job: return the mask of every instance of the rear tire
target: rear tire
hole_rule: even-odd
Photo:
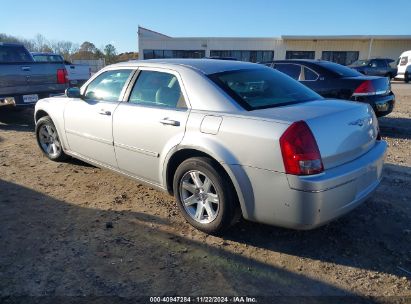
[[[40,118],[37,123],[35,129],[36,136],[37,142],[39,146],[42,151],[49,159],[57,162],[64,161],[67,157],[63,150],[61,142],[56,128],[54,124],[49,116],[45,116]]]
[[[409,83],[410,79],[409,73],[407,71],[404,75],[404,81],[405,83]]]
[[[195,157],[186,160],[179,165],[174,175],[173,186],[174,194],[181,212],[185,219],[193,226],[199,230],[209,234],[219,234],[235,222],[238,214],[238,206],[234,188],[231,183],[226,173],[216,166],[213,160],[206,157]]]
[[[390,73],[388,73],[384,76],[390,79],[389,80],[393,79],[392,78],[392,74]]]

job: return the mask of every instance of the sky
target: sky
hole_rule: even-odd
[[[16,36],[28,39],[35,38],[36,34],[41,34],[49,40],[66,40],[80,44],[85,41],[91,41],[99,48],[109,43],[113,44],[119,52],[138,51],[138,39],[137,35],[138,25],[175,37],[278,37],[282,35],[411,35],[410,17],[411,7],[411,0],[287,0],[133,0],[21,0],[17,1],[0,0],[0,33]]]

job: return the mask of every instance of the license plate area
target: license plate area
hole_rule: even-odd
[[[37,94],[32,94],[28,95],[23,95],[23,102],[26,103],[36,103],[38,100],[39,99]]]

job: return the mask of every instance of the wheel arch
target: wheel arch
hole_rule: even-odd
[[[235,191],[236,198],[242,214],[244,218],[248,219],[254,204],[254,198],[251,184],[245,172],[239,168],[242,166],[236,166],[237,170],[232,170],[230,165],[229,165],[215,153],[198,147],[182,147],[177,149],[167,157],[164,173],[164,183],[167,190],[170,195],[174,195],[173,190],[173,185],[174,175],[179,165],[187,159],[194,157],[206,157],[212,160],[215,164],[229,179]],[[241,181],[241,187],[240,184],[240,179]]]
[[[34,116],[35,122],[36,124],[40,118],[41,120],[41,118],[46,116],[50,116],[45,110],[41,109],[39,109],[39,110],[35,112],[35,118]]]

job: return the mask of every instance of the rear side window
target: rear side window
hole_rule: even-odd
[[[276,63],[274,67],[277,70],[291,77],[296,80],[298,80],[300,76],[301,72],[301,66],[296,64],[278,63]]]
[[[310,69],[306,67],[304,67],[303,70],[304,76],[304,80],[307,81],[314,81],[318,79],[319,75],[317,73]]]
[[[90,83],[87,88],[84,95],[86,99],[93,100],[99,100],[104,101],[115,102],[119,101],[121,92],[123,90],[124,86],[132,71],[133,70],[115,70],[113,71],[108,71],[101,74]]]
[[[11,45],[0,45],[0,63],[24,63],[33,62],[32,58],[25,48],[21,46],[16,45],[9,46]]]
[[[160,107],[175,108],[186,108],[186,104],[177,78],[175,75],[169,73],[154,71],[150,71],[142,70],[140,73],[130,95],[129,102],[135,104]]]
[[[56,62],[63,63],[64,61],[64,59],[59,55],[53,55],[42,54],[38,55],[33,55],[34,58],[36,62]]]
[[[406,55],[405,57],[401,57],[400,64],[402,66],[407,65],[408,61],[408,57]]]
[[[253,69],[229,71],[225,72],[208,75],[208,77],[220,87],[240,105],[245,109],[250,111],[258,109],[269,108],[286,105],[304,102],[318,99],[322,99],[322,97],[302,84],[273,69],[264,68]]]

